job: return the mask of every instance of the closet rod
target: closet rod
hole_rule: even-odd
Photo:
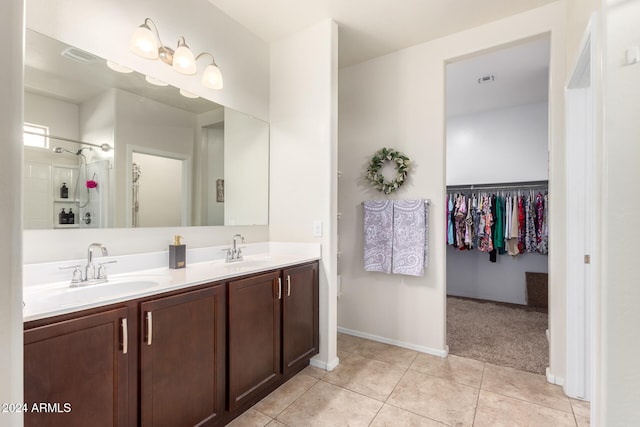
[[[424,199],[424,203],[427,205],[430,205],[430,199]],[[401,199],[388,199],[391,200],[403,200]],[[362,204],[360,205],[364,205],[364,201],[360,203]],[[381,200],[387,200],[385,199],[378,199]]]
[[[548,181],[529,181],[505,183],[485,184],[450,185],[446,187],[448,192],[463,190],[495,190],[518,189],[523,189],[544,188],[548,187]]]
[[[81,141],[69,138],[52,135],[44,135],[40,133],[29,131],[24,130],[23,133],[33,135],[40,136],[52,139],[69,142],[83,145],[87,145],[93,147],[101,148],[104,151],[109,151],[112,147],[108,144],[100,144],[102,145]]]

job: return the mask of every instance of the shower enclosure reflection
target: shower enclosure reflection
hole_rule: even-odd
[[[109,161],[96,154],[92,147],[82,147],[74,150],[61,146],[56,146],[49,152],[42,152],[30,147],[25,147],[24,194],[24,229],[53,228],[94,228],[101,227],[106,216],[105,206],[109,195]],[[52,195],[51,188],[57,189]]]

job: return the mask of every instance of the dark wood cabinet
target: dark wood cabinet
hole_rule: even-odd
[[[25,415],[25,426],[121,426],[127,424],[127,412],[130,399],[127,386],[129,357],[128,309],[124,307],[28,329],[24,332],[24,398],[28,409]]]
[[[224,413],[225,385],[225,286],[219,285],[203,289],[157,299],[141,303],[139,320],[142,330],[140,336],[140,417],[142,426],[169,427],[216,425]]]
[[[230,421],[306,366],[318,350],[318,262],[314,262],[288,268],[245,276],[222,283],[213,283],[65,315],[26,323],[24,337],[24,373],[25,401],[29,409],[25,415],[25,426],[197,426],[217,426]],[[34,403],[39,405],[40,412],[31,410]]]
[[[229,282],[228,289],[228,410],[234,411],[260,394],[278,380],[280,372],[280,329],[282,289],[279,272],[270,272],[247,278]]]
[[[228,289],[228,410],[234,415],[248,407],[290,376],[307,366],[311,357],[319,352],[318,262],[302,265],[229,282]]]
[[[282,278],[283,282],[282,311],[282,365],[283,373],[287,374],[293,370],[307,365],[310,358],[319,352],[319,326],[318,263],[313,263],[283,270]]]

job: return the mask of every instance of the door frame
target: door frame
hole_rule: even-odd
[[[594,390],[596,341],[594,317],[595,309],[594,286],[595,276],[593,263],[598,261],[595,222],[597,218],[596,202],[599,198],[599,191],[595,176],[595,153],[597,137],[597,60],[598,56],[597,33],[597,14],[593,13],[580,46],[579,55],[565,86],[566,178],[567,191],[566,196],[567,209],[566,228],[567,250],[566,267],[567,281],[567,333],[566,374],[564,390],[568,396],[589,401],[595,395]]]

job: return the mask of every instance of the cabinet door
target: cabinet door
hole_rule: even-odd
[[[319,352],[319,323],[318,306],[319,302],[318,289],[318,264],[314,263],[283,270],[283,334],[282,338],[283,346],[283,373],[285,374],[301,365],[306,365],[309,359]]]
[[[127,383],[128,375],[128,336],[130,332],[127,328],[128,308],[121,308],[26,330],[24,334],[24,394],[28,409],[24,422],[25,426],[123,426],[127,424],[127,412],[129,399]]]
[[[221,285],[158,299],[140,304],[141,311],[142,341],[140,345],[141,368],[140,372],[141,422],[142,426],[168,426],[172,427],[202,425],[214,425],[222,416],[224,408],[224,381],[225,309],[224,286]]]
[[[278,380],[280,373],[280,300],[282,293],[278,272],[272,272],[230,282],[228,289],[228,320],[229,410],[233,411],[250,400],[273,383]]]

